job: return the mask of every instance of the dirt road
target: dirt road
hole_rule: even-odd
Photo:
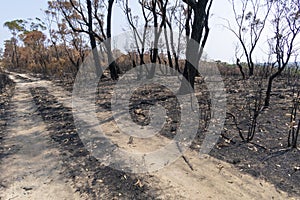
[[[75,193],[75,189],[71,187],[71,183],[66,180],[62,174],[60,154],[55,146],[54,142],[50,140],[46,125],[39,114],[30,93],[29,88],[40,86],[42,82],[27,82],[26,79],[16,79],[14,75],[10,77],[16,82],[15,94],[12,99],[9,114],[10,120],[8,121],[7,134],[4,145],[10,150],[9,156],[2,160],[1,166],[1,182],[0,199],[80,199],[80,195]]]
[[[184,154],[194,168],[193,172],[183,159],[179,159],[174,163],[154,173],[141,175],[135,175],[123,173],[105,167],[96,160],[84,153],[79,155],[75,151],[81,148],[63,151],[61,146],[63,142],[57,142],[52,136],[58,134],[51,128],[59,126],[60,121],[56,121],[47,114],[48,119],[36,102],[42,100],[37,98],[33,99],[32,88],[45,88],[47,95],[51,95],[59,108],[71,108],[71,94],[49,81],[39,80],[27,75],[11,73],[10,77],[16,82],[15,92],[8,112],[9,116],[6,129],[7,134],[4,138],[4,146],[7,151],[0,164],[0,199],[6,200],[11,199],[126,199],[246,199],[298,199],[296,198],[288,197],[286,193],[278,190],[271,184],[263,180],[257,179],[242,173],[229,164],[207,156],[200,158],[196,152],[189,151]],[[125,145],[122,137],[111,136],[113,142],[124,148],[134,148],[142,151],[149,147],[135,141],[134,147]],[[110,122],[101,125],[107,130],[112,134],[117,132]],[[157,148],[161,144],[152,143],[152,148]],[[62,110],[54,109],[49,112],[63,112]],[[69,142],[64,142],[65,147]]]

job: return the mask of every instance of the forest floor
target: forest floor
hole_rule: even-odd
[[[203,138],[203,134],[198,134],[190,148],[174,162],[156,171],[142,174],[135,174],[107,167],[104,162],[97,159],[88,151],[80,137],[74,121],[72,110],[72,85],[65,82],[45,80],[28,75],[10,72],[9,77],[14,81],[1,92],[0,101],[0,199],[141,199],[300,199],[300,172],[298,168],[300,164],[300,151],[296,149],[292,150],[285,148],[287,133],[285,125],[288,121],[287,113],[290,94],[288,90],[282,91],[280,84],[275,88],[272,100],[276,103],[259,118],[258,132],[253,143],[245,143],[241,141],[235,128],[231,126],[230,118],[226,120],[225,126],[226,130],[210,154],[200,157],[198,151]],[[108,79],[99,84],[99,93],[96,99],[97,111],[97,116],[106,135],[115,145],[126,150],[146,152],[159,148],[172,140],[178,126],[174,124],[166,124],[162,131],[150,140],[131,139],[126,135],[122,135],[111,118],[111,109],[110,100],[114,83]],[[240,122],[241,128],[246,129],[245,116],[239,116],[239,112],[243,91],[242,83],[233,79],[224,80],[229,94],[227,98],[227,110],[236,115]],[[141,124],[147,124],[147,112],[150,108],[141,106],[139,91],[135,93],[137,98],[132,100],[131,112],[135,121]],[[166,109],[170,109],[174,104],[174,95],[169,98],[161,98],[162,104]],[[167,91],[158,90],[150,93],[155,96],[162,97],[167,95]],[[205,108],[205,95],[200,95],[198,100],[204,97],[203,104]],[[142,97],[149,100],[153,95]],[[232,89],[233,84],[238,86]]]

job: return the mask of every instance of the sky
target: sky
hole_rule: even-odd
[[[16,19],[23,19],[39,17],[42,18],[44,17],[43,9],[44,11],[47,7],[47,0],[7,0],[3,0],[1,1],[0,10],[0,48],[3,48],[3,43],[5,40],[10,39],[11,35],[7,28],[3,26],[6,21],[10,21]]]
[[[209,58],[215,60],[219,60],[231,63],[234,62],[234,55],[236,39],[234,38],[233,34],[224,27],[225,22],[223,18],[232,19],[231,5],[227,0],[223,0],[221,5],[219,2],[221,1],[214,1],[211,12],[212,16],[210,19],[210,34],[205,48],[205,52],[207,53]],[[33,18],[37,17],[43,19],[45,15],[43,11],[47,8],[47,0],[2,0],[0,8],[0,48],[3,48],[3,42],[11,37],[11,35],[7,28],[3,27],[3,25],[6,21],[10,21],[16,19],[22,19]],[[120,34],[123,30],[128,29],[125,21],[121,22],[119,17],[113,17],[113,24],[117,25],[113,27],[113,35]],[[115,8],[115,12],[121,12],[119,8]]]

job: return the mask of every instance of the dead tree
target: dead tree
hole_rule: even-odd
[[[234,13],[235,24],[236,28],[231,25],[229,21],[228,22],[227,28],[235,35],[239,42],[242,48],[247,65],[248,69],[248,73],[249,77],[254,75],[254,69],[255,65],[253,59],[253,55],[256,50],[263,31],[265,27],[272,3],[272,1],[267,1],[263,3],[258,0],[241,0],[237,1],[235,0],[231,0],[232,4],[232,8]],[[241,7],[237,6],[241,3]]]
[[[243,141],[247,142],[251,142],[253,139],[257,130],[258,120],[259,117],[263,111],[264,106],[263,101],[264,100],[263,95],[263,76],[258,76],[260,77],[252,77],[248,79],[244,79],[244,83],[243,85],[245,86],[246,90],[249,90],[249,94],[246,96],[246,100],[245,105],[248,112],[246,117],[247,119],[247,131],[246,138],[240,130],[239,134],[240,136]],[[266,63],[264,67],[267,65]]]
[[[298,67],[297,56],[295,56],[294,71],[295,74],[290,74],[292,81],[292,92],[293,90],[292,96],[293,94],[292,109],[290,115],[289,127],[288,136],[288,147],[297,148],[297,142],[299,134],[300,124],[300,120],[298,116],[299,107],[300,101],[300,93],[299,80]]]
[[[151,16],[151,12],[147,12],[147,11],[144,5],[144,0],[140,1],[139,2],[139,3],[141,7],[143,19],[143,30],[139,32],[138,21],[139,23],[139,18],[138,16],[133,14],[132,10],[129,5],[129,1],[127,0],[123,2],[122,8],[126,16],[127,20],[128,23],[133,33],[133,37],[135,49],[138,54],[139,60],[138,58],[139,64],[140,65],[144,65],[145,63],[145,56],[146,40],[148,36],[147,33],[149,26],[150,28]],[[133,54],[132,59],[133,65],[135,68],[137,64],[135,60],[135,56]],[[138,78],[139,80],[142,76],[143,71],[141,69],[138,73]]]
[[[166,19],[166,22],[164,26],[164,30],[165,40],[167,51],[168,63],[170,67],[175,69],[176,71],[180,72],[179,65],[179,56],[181,48],[182,40],[181,42],[183,32],[184,30],[184,18],[186,10],[183,4],[178,0],[176,0],[172,6],[166,11],[168,11],[168,15]],[[175,39],[174,32],[175,31],[173,31],[176,26],[178,28],[177,37],[177,49],[175,46],[176,44],[174,40]],[[169,38],[168,36],[168,30],[170,34]]]
[[[186,35],[188,39],[187,44],[186,56],[186,60],[183,75],[187,81],[189,85],[184,81],[182,81],[180,88],[178,92],[179,94],[183,94],[190,93],[190,87],[194,89],[195,78],[198,73],[197,69],[199,61],[201,57],[209,34],[209,30],[208,21],[213,0],[204,0],[200,1],[190,0],[182,0],[189,6],[186,19]],[[191,31],[189,23],[192,23],[191,28]],[[193,18],[192,22],[191,21],[192,16]]]
[[[268,77],[268,83],[265,100],[264,106],[269,108],[273,81],[280,75],[289,64],[289,62],[296,48],[296,39],[299,35],[300,31],[300,19],[299,14],[300,6],[300,2],[296,0],[289,0],[287,1],[279,0],[274,2],[274,16],[271,22],[273,26],[275,35],[274,37],[269,39],[269,44],[271,51],[274,55],[275,59],[274,60],[274,66],[276,67],[276,71]]]
[[[236,63],[239,68],[241,74],[243,79],[245,79],[245,74],[243,70],[243,68],[240,62],[240,60],[241,59],[237,58]]]
[[[99,11],[100,8],[107,7],[102,5],[105,1],[94,1],[88,0],[84,3],[75,0],[63,1],[58,1],[60,10],[67,22],[67,23],[74,32],[87,34],[89,37],[96,69],[96,72],[98,76],[102,74],[103,75],[102,69],[100,63],[100,58],[99,54],[97,50],[97,41],[104,42],[108,58],[111,77],[114,80],[118,79],[118,67],[115,62],[112,56],[111,47],[111,43],[110,39],[111,35],[111,23],[112,11],[114,0],[108,0],[107,10],[103,10]],[[106,23],[104,23],[104,17],[103,13],[107,14],[106,15]],[[103,25],[106,24],[106,27]]]
[[[161,64],[162,63],[169,64],[171,68],[174,68],[179,71],[179,53],[181,46],[182,42],[180,40],[183,30],[182,18],[183,12],[183,7],[177,7],[180,5],[179,0],[173,2],[158,0],[140,0],[139,3],[141,7],[143,16],[142,21],[138,16],[134,15],[132,10],[129,5],[129,1],[123,1],[123,10],[126,15],[128,23],[130,27],[133,32],[133,42],[140,59],[140,65],[145,64],[145,53],[149,54],[150,61],[153,65],[149,68],[151,69],[146,68],[148,78],[150,78],[154,75],[155,69],[155,65],[157,62]],[[179,28],[178,41],[174,41],[176,37],[173,29],[176,25]],[[167,53],[167,58],[168,62],[163,58],[165,53]],[[144,26],[139,29],[138,24]],[[146,49],[149,49],[149,52],[146,52]],[[147,39],[151,37],[151,41]],[[150,29],[151,26],[154,29]],[[159,55],[159,50],[161,52]]]
[[[300,96],[300,91],[298,88],[298,91],[294,91],[293,94],[294,95],[293,102],[293,106],[291,111],[291,115],[289,124],[288,141],[288,147],[297,148],[297,143],[300,127],[300,119],[297,118],[298,108],[299,110]]]

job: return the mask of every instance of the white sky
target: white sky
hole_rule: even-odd
[[[234,57],[236,39],[231,32],[222,26],[227,23],[221,18],[225,18],[229,20],[233,18],[232,8],[228,0],[215,0],[212,7],[211,14],[213,14],[209,21],[209,25],[211,29],[210,33],[205,49],[210,59],[217,60],[225,61],[231,63],[235,61]],[[7,29],[3,27],[4,22],[16,19],[23,19],[39,17],[39,18],[43,19],[44,15],[43,10],[47,9],[47,0],[12,0],[6,1],[2,0],[0,8],[0,48],[3,48],[3,42],[11,37],[10,33]],[[128,31],[128,26],[125,17],[120,16],[122,15],[120,9],[115,6],[114,9],[115,12],[113,18],[113,35],[119,34],[122,30],[127,29]],[[260,60],[264,57],[262,50],[255,55],[255,59]]]
[[[208,55],[209,59],[225,61],[230,63],[235,62],[234,56],[235,44],[236,40],[234,35],[224,27],[225,22],[223,18],[229,19],[233,18],[231,5],[228,0],[222,0],[222,4],[217,4],[221,0],[215,0],[212,5],[211,12],[212,16],[209,22],[210,29],[210,33],[205,47],[205,51]],[[126,22],[120,22],[120,19],[124,18],[121,13],[120,9],[117,7],[114,9],[119,13],[114,15],[113,20],[113,24],[122,24],[114,27],[114,34],[118,34],[124,30],[129,30],[129,27]],[[137,3],[133,2],[134,1],[129,1],[131,6],[132,5],[137,7]]]

